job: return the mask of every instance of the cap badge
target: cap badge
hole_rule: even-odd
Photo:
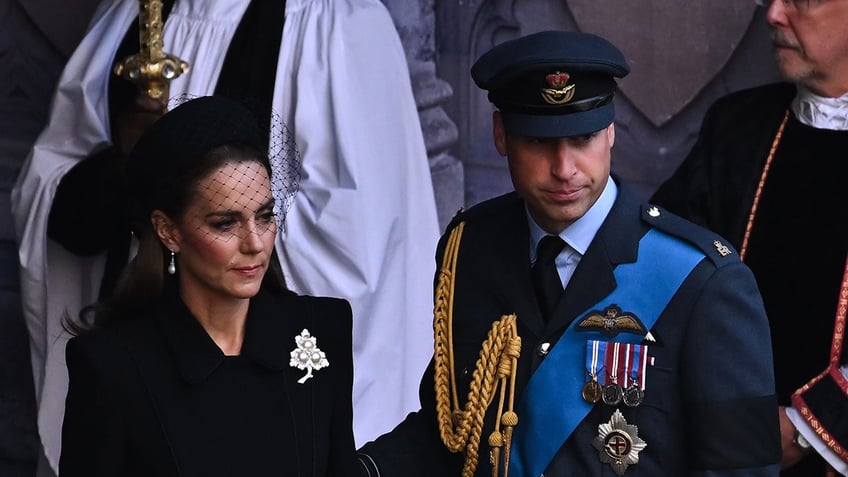
[[[541,88],[541,93],[542,97],[547,104],[558,105],[565,104],[573,98],[575,91],[575,84],[567,85],[570,75],[567,73],[557,71],[547,75],[546,80],[549,88]]]
[[[599,435],[593,440],[593,445],[599,452],[601,462],[609,464],[618,476],[623,476],[629,465],[639,463],[639,454],[648,444],[638,436],[638,427],[627,423],[622,413],[617,408],[608,422],[598,425]]]
[[[576,326],[577,331],[600,331],[604,336],[613,337],[622,332],[645,335],[648,331],[640,320],[632,312],[623,312],[619,306],[613,304],[602,311],[594,310],[585,316]]]
[[[304,376],[298,379],[298,383],[302,384],[306,382],[309,378],[313,377],[313,370],[319,370],[330,365],[324,353],[317,346],[317,338],[312,336],[307,329],[304,329],[295,339],[297,346],[290,354],[290,366],[307,372]]]

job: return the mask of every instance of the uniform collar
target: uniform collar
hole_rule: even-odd
[[[816,95],[806,88],[799,85],[796,95],[791,104],[792,111],[801,123],[819,129],[842,130],[848,130],[848,92],[837,98],[829,98]]]
[[[158,314],[161,330],[182,377],[189,383],[196,384],[206,380],[224,361],[225,355],[191,313],[179,297],[175,295],[164,300],[162,312]],[[241,355],[257,365],[276,372],[283,371],[289,364],[289,349],[281,345],[281,341],[286,335],[295,336],[294,327],[287,326],[283,310],[288,310],[284,301],[290,301],[287,297],[278,298],[265,291],[261,291],[251,299],[247,317],[244,340]]]

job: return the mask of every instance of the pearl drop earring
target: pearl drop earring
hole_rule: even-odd
[[[167,272],[171,275],[174,275],[176,272],[175,255],[174,251],[171,251],[171,256],[170,261],[167,268]]]

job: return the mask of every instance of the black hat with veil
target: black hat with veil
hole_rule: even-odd
[[[150,126],[139,139],[128,158],[127,171],[130,201],[130,217],[134,230],[139,231],[138,223],[149,221],[151,211],[173,204],[180,208],[186,206],[178,195],[185,188],[187,181],[194,181],[199,159],[211,150],[221,146],[238,146],[253,149],[267,159],[274,203],[274,212],[278,225],[283,225],[285,214],[292,204],[298,190],[300,174],[300,158],[292,134],[277,116],[271,116],[270,128],[259,125],[270,123],[259,119],[258,115],[245,103],[222,96],[204,96],[193,98],[178,98],[183,101]]]

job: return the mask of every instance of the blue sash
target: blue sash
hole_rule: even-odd
[[[584,312],[578,315],[531,377],[523,395],[519,409],[519,423],[516,427],[510,459],[510,475],[517,477],[536,477],[542,474],[568,437],[594,406],[582,399],[581,390],[585,382],[584,357],[587,340],[610,340],[597,331],[575,332],[575,326],[585,314],[593,310],[602,310],[614,304],[637,316],[649,331],[675,293],[692,270],[705,256],[703,252],[688,243],[653,228],[640,239],[637,262],[619,265],[614,270],[617,287],[612,293]],[[633,334],[624,334],[617,337],[620,342],[640,343],[644,337]]]

